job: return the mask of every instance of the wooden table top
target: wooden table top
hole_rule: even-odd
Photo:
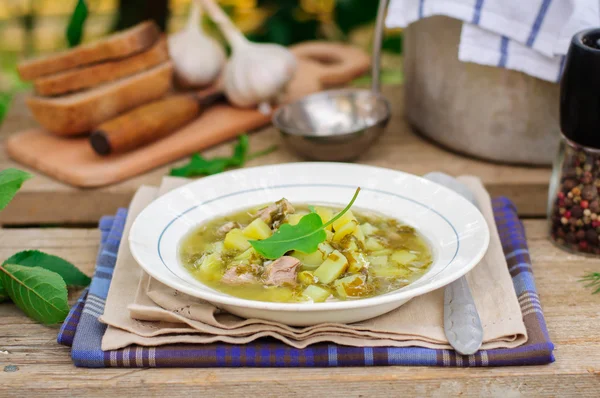
[[[543,220],[525,219],[536,280],[551,338],[556,346],[556,362],[545,366],[482,368],[381,367],[335,368],[224,369],[79,369],[72,366],[68,349],[56,343],[57,329],[39,325],[27,318],[12,304],[0,304],[0,396],[27,396],[35,394],[61,397],[65,394],[115,396],[139,394],[141,386],[146,395],[209,393],[216,396],[307,396],[334,395],[328,390],[344,396],[450,396],[454,395],[489,396],[600,396],[600,295],[593,296],[578,281],[585,272],[600,271],[600,261],[568,254],[554,247],[546,238],[546,224]],[[40,175],[27,182],[16,198],[0,216],[0,258],[6,258],[20,250],[36,248],[65,258],[92,275],[100,233],[93,226],[102,215],[114,213],[118,206],[127,206],[135,190],[142,184],[157,184],[171,166],[166,166],[115,186],[91,190],[75,189]],[[393,118],[386,133],[373,149],[364,155],[359,162],[420,174],[436,170],[454,175],[473,174],[481,177],[492,195],[506,195],[516,203],[522,216],[544,216],[550,169],[498,165],[463,157],[446,151],[416,135],[403,120],[401,87],[387,87],[384,92],[393,104]],[[21,97],[17,98],[0,131],[0,137],[35,126]],[[251,150],[261,150],[280,140],[274,128],[267,128],[251,135]],[[277,152],[247,164],[251,166],[301,160],[281,146]],[[229,154],[231,144],[224,144],[205,152],[207,156]],[[0,150],[0,168],[19,167]],[[40,228],[32,226],[50,223],[59,228]],[[79,292],[73,291],[70,298],[76,298]]]
[[[600,390],[600,295],[593,296],[577,280],[586,272],[600,269],[600,261],[567,254],[554,247],[546,238],[546,226],[543,220],[526,220],[525,224],[532,256],[534,272],[551,339],[556,345],[556,363],[542,366],[481,368],[379,367],[337,368],[301,368],[255,369],[251,368],[167,369],[79,369],[72,365],[68,349],[56,343],[57,329],[39,325],[27,318],[13,304],[0,304],[0,395],[31,396],[38,394],[62,396],[66,394],[118,396],[139,394],[141,387],[146,395],[184,394],[192,392],[198,395],[209,393],[216,396],[283,396],[287,397],[322,396],[328,389],[348,397],[371,396],[454,396],[458,395],[481,396],[599,396]],[[6,258],[17,251],[34,247],[63,257],[79,266],[88,274],[92,274],[99,237],[97,229],[20,229],[0,230],[0,258]],[[12,372],[2,371],[9,364],[19,368]],[[71,292],[74,299],[78,292]]]
[[[492,195],[506,195],[515,202],[521,215],[534,216],[544,216],[546,211],[547,191],[550,169],[500,165],[464,157],[447,151],[416,135],[403,119],[402,86],[387,86],[383,90],[392,103],[392,119],[385,133],[375,146],[360,159],[359,163],[391,168],[421,175],[431,171],[442,171],[452,175],[475,174],[481,178]],[[156,185],[173,165],[169,165],[121,183],[100,189],[80,189],[71,187],[36,173],[36,178],[28,181],[15,199],[0,216],[0,224],[29,225],[42,223],[59,224],[94,224],[102,215],[112,213],[120,206],[127,206],[135,190],[142,184]],[[265,149],[275,143],[280,143],[280,148],[271,155],[250,161],[247,166],[302,161],[282,145],[277,131],[270,127],[251,134],[251,150]],[[0,130],[0,140],[15,132],[36,126],[24,102],[24,94],[14,100],[12,107]],[[230,154],[231,143],[226,143],[203,153],[210,156]],[[8,167],[21,167],[8,158],[0,147],[0,169]]]

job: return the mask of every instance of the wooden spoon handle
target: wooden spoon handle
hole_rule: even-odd
[[[195,95],[175,95],[139,107],[116,118],[101,124],[90,136],[90,142],[94,151],[100,155],[107,155],[113,153],[121,153],[135,149],[164,136],[191,121],[201,112],[201,105]]]

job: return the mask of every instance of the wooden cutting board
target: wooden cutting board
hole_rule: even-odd
[[[255,110],[235,108],[226,104],[211,106],[194,121],[168,136],[151,144],[131,152],[103,157],[98,155],[92,150],[87,137],[69,138],[55,136],[41,129],[33,129],[16,133],[6,140],[5,147],[10,157],[21,163],[68,184],[80,187],[97,187],[112,184],[132,177],[220,143],[234,138],[241,134],[264,126],[270,123],[270,117]],[[286,101],[291,101],[308,94],[317,92],[329,87],[342,85],[365,73],[370,68],[370,57],[361,50],[354,47],[337,43],[319,42],[309,42],[291,47],[298,60],[298,69],[294,80],[290,83]]]

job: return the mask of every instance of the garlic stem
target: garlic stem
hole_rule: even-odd
[[[235,26],[231,20],[218,4],[213,0],[195,0],[202,4],[214,23],[218,25],[231,46],[234,48],[242,46],[249,42],[240,30]]]
[[[201,14],[201,7],[196,3],[192,3],[190,13],[186,23],[186,29],[190,30],[195,29],[199,26],[200,22]]]

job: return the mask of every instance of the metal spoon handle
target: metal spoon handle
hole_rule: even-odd
[[[381,54],[381,50],[384,33],[384,27],[386,13],[389,0],[380,0],[379,5],[373,43],[372,68],[372,91],[378,94],[380,91],[380,74]]]
[[[483,338],[483,330],[474,300],[466,278],[464,276],[446,286],[444,296],[444,327],[446,336],[451,346],[459,353],[465,355],[471,355],[478,351],[482,344]],[[473,194],[468,187],[450,176],[443,173],[429,173],[423,177],[455,191],[470,201],[477,207],[477,202]]]
[[[479,316],[469,287],[465,277],[462,277],[457,280],[446,287],[444,298],[444,327],[446,335],[452,347],[459,353],[465,355],[471,355],[478,351],[482,344],[483,338],[483,331]]]

